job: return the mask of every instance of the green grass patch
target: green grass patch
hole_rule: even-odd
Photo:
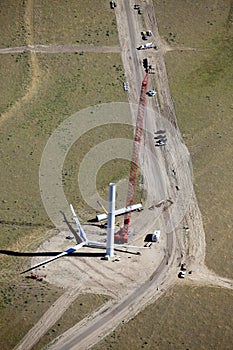
[[[83,2],[73,0],[65,1],[54,0],[53,3],[43,0],[35,4],[34,9],[34,40],[36,44],[81,44],[104,45],[114,45],[118,44],[118,35],[114,10],[110,10],[109,2],[102,0],[97,3],[90,0]]]
[[[174,349],[178,350],[189,349],[196,350],[203,349],[231,349],[233,340],[231,328],[232,307],[230,307],[232,298],[232,291],[224,289],[205,287],[197,287],[193,288],[186,285],[182,287],[180,283],[172,289],[163,297],[153,304],[148,307],[129,322],[120,326],[103,340],[91,349],[96,350],[104,349],[108,350],[123,349],[121,350],[133,349],[137,350],[142,349],[154,350],[155,349],[163,350]],[[219,308],[219,298],[221,301],[221,308]]]

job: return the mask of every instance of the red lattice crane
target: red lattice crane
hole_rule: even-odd
[[[147,72],[142,82],[139,102],[136,123],[134,137],[132,158],[131,163],[129,179],[128,185],[128,189],[126,201],[126,208],[133,206],[135,188],[136,184],[136,178],[138,166],[139,159],[140,147],[142,137],[144,120],[146,103],[146,94],[148,86],[148,72]],[[128,234],[131,216],[131,211],[124,213],[124,223],[123,227],[121,227],[120,231],[115,234],[115,243],[128,243]]]

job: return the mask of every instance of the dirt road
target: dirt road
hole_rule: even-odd
[[[111,53],[120,52],[120,47],[118,46],[108,46],[76,45],[30,45],[26,46],[18,47],[5,48],[1,48],[0,50],[0,54],[19,53],[27,52],[42,53],[54,53],[75,52],[95,52],[106,53],[110,52]]]
[[[155,150],[154,143],[152,139],[153,132],[164,126],[164,117],[170,122],[172,126],[166,125],[172,137],[169,146],[178,154],[181,147],[188,162],[188,153],[180,138],[168,83],[162,50],[153,51],[149,59],[156,67],[160,106],[157,99],[149,101],[150,110],[147,114],[146,128],[149,135],[145,136],[144,143],[152,154],[156,153],[156,159],[163,169],[163,175],[167,184],[166,195],[170,197],[176,197],[173,180],[171,173],[170,160],[173,159],[173,165],[180,168],[186,169],[182,182],[182,190],[176,202],[176,208],[163,212],[159,219],[149,210],[144,209],[143,216],[140,223],[137,222],[137,227],[145,228],[150,223],[160,226],[167,234],[164,249],[163,259],[148,279],[130,293],[126,290],[127,295],[106,311],[83,326],[77,325],[60,337],[50,349],[87,349],[113,329],[123,320],[127,320],[141,310],[148,302],[157,298],[170,286],[174,283],[177,277],[177,257],[185,253],[185,248],[182,235],[180,242],[176,245],[175,227],[182,219],[179,208],[187,191],[192,193],[191,175],[188,164],[181,164],[186,160],[165,150]],[[141,63],[145,54],[136,50],[142,28],[141,17],[132,11],[133,3],[121,1],[117,5],[116,15],[122,54],[122,58],[126,76],[130,86],[129,101],[137,104],[142,79],[144,74]],[[149,153],[141,153],[142,170],[149,194],[148,205],[154,200],[158,199],[158,194],[163,197],[164,193],[160,193],[161,189],[154,180],[154,174],[157,170]],[[148,21],[147,28],[152,28],[158,44],[160,46],[159,35],[154,16],[149,19],[148,15],[153,13],[153,6],[148,1],[143,12],[149,14],[144,17]],[[134,120],[136,112],[132,110]],[[161,112],[165,116],[161,117]]]
[[[142,310],[149,303],[161,296],[177,279],[178,265],[183,257],[191,269],[204,278],[207,271],[203,269],[205,254],[205,237],[200,213],[192,186],[190,160],[189,154],[182,141],[178,127],[168,82],[164,60],[164,49],[159,35],[152,1],[144,1],[142,8],[145,25],[143,26],[142,19],[133,8],[133,1],[117,1],[116,15],[123,63],[126,77],[130,85],[129,98],[130,103],[137,103],[143,76],[142,59],[146,56],[154,67],[156,74],[150,77],[150,88],[156,86],[158,91],[158,98],[148,99],[148,106],[145,124],[144,149],[140,156],[141,168],[143,172],[144,184],[148,191],[148,195],[143,213],[138,220],[135,216],[132,229],[143,233],[150,232],[159,226],[163,234],[160,246],[144,253],[142,257],[130,259],[122,255],[121,265],[104,263],[98,259],[91,259],[79,258],[78,263],[70,257],[59,261],[45,268],[49,281],[67,287],[74,283],[79,284],[77,295],[80,291],[112,293],[113,299],[96,312],[80,322],[62,335],[51,345],[49,349],[87,349],[115,328],[122,320],[126,321]],[[137,51],[136,48],[140,42],[140,33],[145,27],[153,32],[152,40],[156,42],[158,49],[145,52]],[[28,334],[16,349],[31,348],[33,344],[31,340],[42,336],[47,330],[51,322],[41,327],[40,321]],[[168,140],[166,147],[158,148],[154,147],[154,131],[165,127]],[[64,250],[64,236],[62,233],[45,244],[40,248],[43,250],[55,248]],[[160,199],[169,199],[173,203],[168,207],[151,210],[152,204]],[[162,187],[155,174],[162,174],[161,178],[166,187]],[[136,116],[135,109],[131,105],[132,117],[135,121]],[[53,312],[48,311],[47,316],[51,321],[54,316]],[[222,285],[231,286],[231,281],[222,281]],[[209,283],[214,283],[214,278],[209,278]],[[60,310],[60,305],[58,301],[56,310]]]

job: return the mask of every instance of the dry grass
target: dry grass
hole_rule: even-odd
[[[77,298],[62,316],[54,325],[40,340],[34,347],[33,345],[33,350],[38,350],[42,349],[46,345],[50,343],[53,339],[57,337],[75,324],[82,320],[82,319],[90,314],[100,306],[105,303],[110,299],[106,296],[102,295],[91,295],[85,294],[87,295],[79,295]]]
[[[60,123],[74,113],[81,109],[98,103],[122,100],[126,98],[122,90],[122,81],[124,77],[122,69],[115,69],[122,65],[118,54],[103,55],[99,54],[64,54],[54,56],[38,55],[40,70],[47,70],[47,77],[37,94],[32,100],[22,105],[20,110],[7,122],[1,127],[1,146],[2,156],[1,181],[4,185],[2,192],[2,200],[0,204],[2,248],[8,246],[17,238],[28,233],[37,227],[52,228],[44,210],[39,191],[38,178],[38,173],[41,155],[46,142],[50,135]],[[27,185],[30,178],[30,186]]]
[[[175,3],[168,1],[156,2],[156,13],[159,18],[160,31],[168,43],[179,46],[183,45],[198,47],[209,51],[169,53],[166,58],[172,94],[174,98],[180,126],[193,158],[196,190],[204,219],[207,244],[207,265],[222,274],[230,275],[230,236],[230,206],[232,202],[231,167],[232,106],[230,102],[232,87],[231,69],[232,61],[230,27],[232,15],[229,11],[229,1],[208,2],[179,1]],[[124,77],[119,55],[87,54],[38,55],[41,76],[46,77],[41,83],[38,93],[20,107],[16,114],[1,126],[0,148],[3,156],[1,169],[2,199],[0,204],[1,226],[1,248],[32,249],[26,239],[36,242],[36,235],[42,237],[51,225],[41,203],[38,182],[38,169],[42,152],[48,137],[63,120],[80,109],[102,102],[123,101],[127,100],[120,87]],[[96,348],[147,349],[199,349],[230,348],[232,341],[230,332],[231,304],[232,292],[211,288],[195,288],[179,284],[169,294],[147,309],[127,325],[116,331]],[[93,2],[88,1],[80,8],[80,2],[57,2],[57,6],[44,1],[36,3],[34,15],[34,33],[35,43],[48,44],[91,43],[101,45],[117,44],[117,36],[113,12],[106,8],[106,1],[98,2],[99,8],[93,8]],[[1,349],[11,349],[59,295],[60,291],[56,287],[31,281],[18,276],[18,266],[23,266],[26,257],[5,257],[1,259],[2,267],[0,308],[1,312]],[[4,89],[0,104],[2,113],[24,94],[29,74],[26,53],[16,62],[17,55],[1,57],[1,62],[11,69],[1,68],[1,76],[4,81]],[[1,5],[1,47],[25,45],[25,29],[23,25],[24,6],[18,1],[3,1]],[[108,166],[115,171],[120,168],[118,163],[115,168],[110,164],[103,170],[107,179],[103,181],[101,171],[99,188],[105,192],[105,182],[109,181]],[[61,327],[57,325],[49,333],[46,340]],[[91,298],[88,294],[82,303],[87,305]],[[72,186],[67,185],[68,196],[72,191]],[[68,328],[67,320],[63,318],[62,323]],[[91,310],[83,308],[85,312],[82,317]],[[126,129],[125,134],[130,135],[131,131]],[[14,85],[12,76],[16,76]],[[125,174],[119,173],[120,178]]]
[[[39,73],[43,78],[38,77],[40,82],[38,93],[31,98],[19,104],[16,113],[2,123],[0,140],[2,156],[1,176],[2,190],[2,196],[0,205],[1,221],[1,249],[6,249],[14,251],[32,251],[39,242],[36,236],[45,237],[46,232],[52,226],[45,212],[40,196],[38,181],[39,164],[43,149],[49,136],[62,121],[80,109],[102,102],[123,101],[127,98],[122,90],[122,82],[124,78],[119,54],[81,54],[38,55]],[[2,297],[0,301],[1,313],[1,349],[11,349],[39,318],[57,296],[55,292],[57,288],[51,285],[51,294],[46,285],[42,284],[41,288],[44,295],[43,308],[37,303],[30,285],[26,283],[23,276],[18,277],[18,273],[22,270],[25,263],[26,257],[1,255],[1,291]],[[10,71],[6,80],[4,99],[14,102],[20,96],[15,93]],[[24,317],[24,312],[16,312],[24,308],[24,299],[16,296],[23,294],[32,301]],[[24,285],[24,292],[16,288],[10,294],[13,279],[15,285]],[[25,318],[24,326],[13,332],[17,326]],[[8,323],[14,324],[10,330]],[[80,313],[80,318],[84,317],[84,314]],[[6,109],[3,100],[2,107]],[[87,300],[93,297],[87,295]]]
[[[233,110],[232,99],[233,80],[232,71],[233,61],[232,48],[233,38],[227,30],[220,39],[218,33],[217,38],[211,38],[212,48],[206,52],[169,52],[166,56],[166,61],[171,89],[175,104],[179,124],[192,158],[194,170],[194,184],[205,227],[207,247],[206,252],[206,262],[209,268],[221,275],[232,277],[231,243],[232,221],[231,210],[233,203],[232,163],[233,155],[232,139],[233,133],[232,114]]]
[[[111,124],[109,125],[103,126],[93,129],[82,136],[71,148],[66,158],[63,169],[63,178],[64,190],[67,198],[70,203],[75,203],[75,205],[78,209],[79,217],[85,221],[95,218],[96,212],[93,208],[88,206],[81,194],[79,184],[77,180],[79,172],[80,165],[85,155],[96,145],[111,139],[118,138],[133,139],[133,132],[132,127],[119,124],[114,126]],[[130,162],[123,159],[113,159],[102,166],[99,170],[96,177],[96,187],[100,196],[105,200],[108,201],[109,183],[112,182],[116,182],[122,179],[128,180],[130,168]],[[143,194],[139,186],[140,180],[140,176],[138,176],[137,186],[135,192],[135,202],[140,201]],[[118,198],[117,203],[118,208],[125,205],[126,196],[123,198]],[[93,172],[92,164],[86,169],[86,176]],[[98,206],[94,202],[93,205]],[[99,207],[98,210],[103,211]]]
[[[10,350],[19,342],[28,330],[32,327],[48,308],[62,293],[61,289],[49,285],[45,282],[38,282],[34,280],[26,279],[15,275],[10,284],[1,281],[0,302],[0,309],[1,315],[0,324],[0,328],[1,350]]]
[[[1,32],[0,41],[0,47],[22,46],[25,45],[25,33],[24,18],[25,6],[21,0],[1,0],[0,23],[0,34]]]
[[[182,281],[168,292],[167,295],[160,299],[154,304],[148,307],[142,312],[127,324],[122,323],[118,328],[102,341],[91,349],[96,350],[103,349],[110,350],[120,349],[124,350],[133,349],[137,350],[142,349],[155,350],[153,349],[166,350],[179,350],[190,349],[194,350],[205,349],[231,349],[233,340],[231,328],[232,310],[231,304],[232,296],[232,291],[208,287],[193,287],[188,284],[182,285]],[[221,301],[221,308],[219,308],[219,298]]]
[[[24,95],[27,86],[29,82],[30,76],[30,71],[29,58],[27,53],[21,54],[1,55],[0,58],[0,81],[1,79],[0,93],[1,97],[0,102],[0,115],[12,107],[13,104]],[[0,124],[1,122],[1,115],[0,117]]]
[[[90,0],[86,0],[85,2],[73,0],[65,1],[54,0],[51,2],[44,0],[34,4],[34,33],[35,43],[40,44],[82,44],[105,45],[114,45],[118,44],[118,35],[114,11],[110,9],[109,3],[104,0],[98,1],[98,3]]]

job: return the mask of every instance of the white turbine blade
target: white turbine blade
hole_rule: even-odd
[[[42,262],[37,264],[26,270],[22,272],[20,273],[22,274],[31,271],[33,269],[37,268],[50,262],[66,255],[68,255],[74,252],[75,251],[79,250],[83,246],[85,245],[85,242],[81,242],[83,243],[78,244],[71,248],[70,248],[63,252],[57,255]]]
[[[70,208],[72,212],[73,216],[73,218],[76,224],[81,237],[83,241],[87,242],[88,241],[85,233],[80,223],[76,214],[72,205],[73,204],[70,204]]]

